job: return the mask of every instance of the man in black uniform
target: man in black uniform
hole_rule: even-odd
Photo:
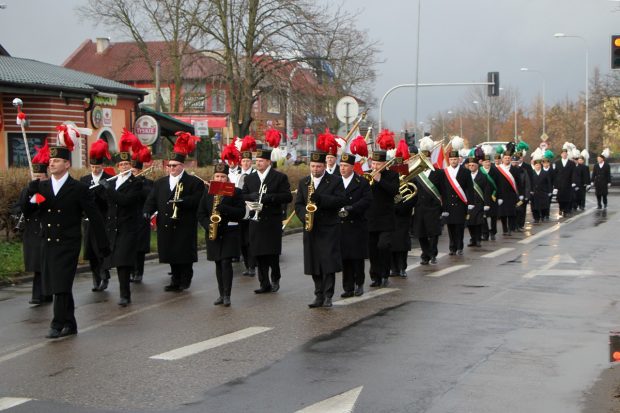
[[[331,151],[326,154],[326,172],[330,174],[341,175],[339,167],[337,163],[337,159],[336,154],[334,150]]]
[[[561,159],[555,162],[554,167],[554,192],[556,193],[560,211],[560,216],[569,217],[571,212],[573,194],[577,186],[575,181],[576,179],[576,170],[575,163],[568,159],[568,148],[564,146],[561,153]]]
[[[104,221],[94,201],[94,195],[86,185],[74,179],[69,175],[71,152],[67,147],[59,146],[50,147],[50,160],[49,171],[52,177],[46,181],[33,180],[28,187],[29,195],[40,194],[45,200],[38,204],[29,201],[22,205],[24,211],[39,209],[42,230],[41,264],[43,295],[54,295],[53,317],[47,338],[57,338],[77,334],[77,324],[74,313],[74,302],[72,292],[72,287],[76,272],[81,244],[81,216],[85,213],[91,225],[91,236],[98,250],[104,255],[109,254],[109,247],[104,228]],[[71,137],[64,137],[59,141],[66,142]]]
[[[576,164],[578,180],[576,203],[575,209],[583,210],[585,209],[586,195],[587,189],[590,184],[590,174],[588,166],[585,163],[589,156],[588,151],[584,149],[580,154],[577,160],[577,166]]]
[[[515,223],[516,227],[513,229],[517,232],[523,232],[525,224],[526,208],[529,201],[529,195],[531,191],[531,179],[526,167],[524,165],[531,167],[529,164],[522,163],[522,158],[519,152],[516,152],[511,159],[512,166],[518,170],[518,192],[524,197],[517,202]]]
[[[611,177],[610,166],[606,160],[609,156],[609,150],[607,147],[597,158],[597,164],[594,165],[591,180],[595,188],[595,193],[597,200],[597,209],[607,208],[607,201],[608,189],[611,185]]]
[[[391,251],[390,276],[399,276],[402,278],[407,278],[407,274],[406,270],[407,266],[408,253],[412,248],[410,230],[412,219],[412,213],[415,202],[413,198],[404,199],[402,195],[398,194],[395,198],[395,228],[391,235]],[[395,157],[393,170],[400,175],[406,176],[408,173],[408,165],[404,163],[404,159],[402,158],[397,150],[397,156]],[[407,159],[410,157],[407,152]]]
[[[547,172],[549,176],[550,181],[553,189],[554,183],[554,170],[551,164],[552,159],[554,158],[554,153],[548,149],[544,151],[542,162],[542,171]],[[550,215],[550,207],[540,212],[542,213],[541,221],[549,221]],[[552,194],[548,196],[550,197],[549,202],[553,194],[552,190]]]
[[[550,202],[550,197],[552,193],[552,186],[550,172],[544,171],[542,167],[542,154],[534,152],[532,155],[532,162],[534,166],[534,170],[530,196],[531,204],[531,209],[534,220],[534,223],[539,223],[544,219],[545,213],[549,210]]]
[[[372,205],[367,209],[366,216],[368,221],[369,241],[369,252],[371,287],[387,286],[389,283],[391,234],[395,227],[395,208],[394,199],[399,189],[399,177],[397,173],[385,168],[386,160],[386,151],[380,150],[372,152],[371,173],[372,179],[370,183],[373,197]]]
[[[144,219],[149,219],[153,213],[157,212],[157,239],[159,262],[170,264],[172,276],[171,283],[164,288],[165,291],[180,292],[190,287],[193,274],[193,263],[197,261],[197,210],[204,191],[204,183],[198,178],[184,172],[184,163],[187,155],[195,150],[195,138],[187,133],[177,133],[178,137],[167,165],[169,175],[161,178],[155,182],[143,209]]]
[[[503,235],[509,236],[512,235],[512,231],[516,230],[516,211],[518,202],[525,198],[519,191],[521,186],[519,169],[511,165],[512,148],[509,147],[502,155],[501,163],[497,168],[498,173],[496,182],[498,187],[497,194],[498,214],[502,223]]]
[[[444,170],[444,179],[442,185],[443,211],[442,215],[447,226],[449,238],[449,255],[462,255],[464,244],[463,238],[467,212],[475,207],[470,200],[473,198],[472,189],[472,182],[470,174],[463,166],[459,164],[459,152],[455,150],[451,150],[448,154],[449,164]]]
[[[279,262],[282,245],[282,225],[283,205],[292,201],[292,196],[288,179],[286,175],[274,169],[271,164],[271,149],[259,149],[256,153],[256,173],[249,174],[244,180],[243,197],[250,210],[249,236],[250,242],[249,249],[256,262],[258,269],[258,275],[260,286],[254,292],[258,294],[273,292],[277,292],[280,287],[279,283],[281,276]],[[269,273],[271,267],[271,282]]]
[[[486,149],[484,157],[479,168],[480,173],[484,175],[491,187],[491,202],[489,206],[490,207],[486,214],[482,228],[482,241],[494,240],[497,233],[497,220],[498,216],[497,197],[497,187],[498,173],[497,168],[491,160],[491,154],[487,146],[483,145],[483,150]]]
[[[125,145],[122,137],[119,146],[120,151],[116,156],[119,175],[113,182],[107,181],[100,181],[100,185],[105,188],[105,195],[108,201],[106,221],[106,228],[112,252],[105,260],[106,268],[116,267],[119,283],[120,296],[119,305],[125,307],[131,303],[130,278],[131,271],[134,267],[136,258],[143,205],[142,199],[142,180],[135,178],[131,172],[131,158],[130,147]]]
[[[145,258],[146,254],[151,251],[151,230],[150,219],[140,219],[138,225],[138,237],[136,249],[136,260],[130,276],[130,281],[136,283],[141,283],[143,279]],[[153,186],[153,180],[146,178],[146,174],[140,175],[143,171],[144,163],[151,162],[151,155],[147,147],[147,151],[139,153],[132,161],[132,174],[142,182],[142,187],[140,201],[140,211],[144,209],[144,204]]]
[[[251,277],[255,276],[255,272],[256,264],[249,247],[250,246],[249,233],[249,220],[240,220],[239,225],[240,225],[241,241],[241,255],[242,255],[245,268],[243,275]],[[236,187],[242,190],[245,180],[247,176],[256,172],[252,165],[252,152],[248,150],[241,152],[240,175],[236,183]]]
[[[343,152],[339,167],[345,191],[345,205],[339,212],[341,227],[342,282],[344,292],[340,296],[344,298],[355,296],[361,296],[364,292],[363,288],[365,280],[365,260],[368,256],[368,230],[365,212],[372,202],[372,193],[368,181],[354,172],[355,155]]]
[[[304,226],[303,240],[304,250],[304,273],[312,276],[314,283],[314,291],[315,299],[309,306],[310,308],[325,307],[331,307],[335,283],[335,273],[341,271],[342,267],[340,231],[338,212],[345,204],[343,180],[339,177],[326,173],[325,152],[311,152],[310,167],[311,175],[303,178],[299,182],[295,205],[296,214]],[[314,212],[307,211],[313,206]]]
[[[110,159],[107,142],[102,139],[99,139],[92,144],[89,153],[89,160],[91,173],[80,178],[80,181],[88,186],[94,195],[96,204],[102,216],[106,217],[107,207],[107,201],[104,194],[105,191],[103,187],[99,185],[100,181],[113,177],[103,170],[104,158]],[[84,250],[83,255],[85,260],[88,260],[93,280],[93,285],[92,292],[103,291],[107,288],[110,277],[109,270],[104,269],[104,256],[97,249],[96,243],[94,239],[91,235],[89,220],[84,220],[83,226],[84,234]]]
[[[491,198],[491,187],[488,180],[483,173],[479,172],[479,158],[470,156],[468,159],[468,169],[470,170],[473,190],[471,191],[472,195],[470,202],[475,207],[468,210],[467,220],[467,224],[471,240],[467,247],[481,247],[482,228],[486,219],[486,213],[490,210]]]

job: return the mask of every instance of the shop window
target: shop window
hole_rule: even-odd
[[[8,165],[11,167],[28,167],[28,160],[22,133],[7,133],[8,161]],[[36,152],[35,146],[41,147],[48,134],[40,134],[28,133],[27,138],[31,159],[35,156]]]

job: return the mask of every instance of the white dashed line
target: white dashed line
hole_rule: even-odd
[[[449,274],[453,272],[459,271],[468,267],[470,266],[468,265],[462,264],[464,265],[457,265],[446,268],[432,273],[426,274],[425,275],[425,276],[430,277],[441,277],[445,275]]]
[[[353,304],[373,298],[379,296],[394,292],[400,290],[397,288],[381,288],[363,294],[362,296],[348,298],[332,302],[334,306],[344,306]]]
[[[488,253],[480,256],[483,258],[493,258],[497,257],[506,253],[514,250],[516,248],[512,248],[506,247],[508,248],[501,248],[490,253]]]
[[[6,410],[19,405],[23,404],[32,400],[33,399],[27,398],[26,398],[4,397],[0,398],[0,411]]]
[[[364,386],[360,386],[317,403],[300,410],[298,410],[294,413],[352,413],[356,402]]]

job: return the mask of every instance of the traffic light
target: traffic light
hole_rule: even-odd
[[[611,69],[620,69],[620,35],[614,35],[612,36],[611,37]]]
[[[487,81],[489,83],[488,88],[488,96],[499,96],[499,88],[500,90],[499,81],[499,72],[488,72]]]

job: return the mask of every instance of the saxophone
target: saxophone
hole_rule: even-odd
[[[220,203],[222,199],[222,195],[215,195],[214,197],[212,211],[210,218],[210,222],[208,232],[208,239],[214,241],[217,237],[218,224],[220,223],[222,219],[221,216],[217,210],[217,208]]]
[[[311,176],[308,187],[308,191],[307,202],[305,209],[306,209],[305,220],[305,229],[307,232],[311,232],[313,228],[313,220],[314,214],[318,208],[316,204],[311,201],[312,194],[314,193],[314,187],[312,178]]]
[[[175,191],[173,199],[173,213],[171,217],[173,219],[178,219],[178,207],[176,202],[180,199],[183,189],[183,184],[180,182],[178,182]]]

